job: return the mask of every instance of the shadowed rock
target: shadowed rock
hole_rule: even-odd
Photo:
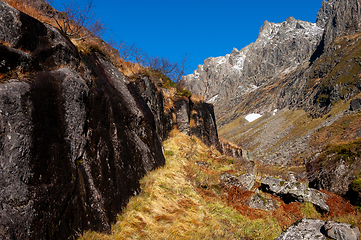
[[[350,106],[350,110],[352,111],[356,111],[360,109],[361,109],[361,99],[353,99],[352,101],[351,99]]]

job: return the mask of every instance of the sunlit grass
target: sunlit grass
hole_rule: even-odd
[[[361,218],[360,214],[350,213],[344,214],[340,212],[335,215],[321,215],[311,203],[303,203],[283,204],[279,198],[275,198],[279,205],[273,212],[251,209],[236,202],[241,196],[234,195],[226,189],[222,188],[218,189],[212,187],[219,186],[219,176],[225,171],[232,171],[238,174],[234,169],[232,161],[227,157],[221,155],[213,148],[208,148],[198,139],[194,137],[189,137],[177,131],[173,131],[170,138],[163,143],[165,149],[166,165],[148,174],[141,182],[141,192],[138,196],[132,197],[123,212],[118,216],[118,220],[112,227],[112,233],[108,235],[94,232],[86,232],[79,238],[84,240],[93,239],[107,240],[120,239],[237,239],[241,238],[248,239],[273,239],[280,235],[282,231],[296,221],[305,217],[310,218],[328,220],[337,220],[359,225]],[[208,168],[200,167],[195,161],[201,161],[209,164]],[[332,202],[338,199],[333,195]],[[341,209],[338,205],[333,209]]]
[[[225,204],[217,193],[204,198],[195,185],[195,181],[208,181],[210,185],[219,181],[217,177],[225,170],[232,169],[232,165],[218,163],[218,158],[209,173],[203,172],[195,162],[200,160],[211,163],[213,157],[220,157],[218,152],[205,146],[199,139],[189,137],[177,132],[173,132],[173,137],[164,142],[166,165],[162,168],[149,173],[141,182],[142,191],[139,195],[131,198],[126,209],[118,218],[117,223],[113,225],[111,235],[100,234],[93,232],[87,232],[79,239],[236,239],[242,236],[250,237],[254,239],[271,239],[281,233],[281,229],[273,219],[260,219],[253,221],[246,217],[241,215],[235,210]],[[267,231],[261,231],[262,227],[266,225]]]

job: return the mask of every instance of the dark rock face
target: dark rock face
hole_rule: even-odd
[[[305,219],[301,219],[303,220],[298,221],[292,225],[277,238],[277,240],[295,240],[293,239],[306,240],[332,239],[347,240],[357,240],[360,236],[360,232],[358,228],[350,225],[351,224],[339,223],[331,221],[326,222],[319,220]]]
[[[214,145],[217,149],[217,150],[221,151],[220,140],[219,142],[216,122],[213,107],[212,105],[202,102],[193,102],[190,98],[182,97],[176,97],[174,100],[174,112],[177,120],[175,120],[178,130],[188,135],[194,134],[194,135],[202,140],[205,144],[209,146]]]
[[[151,110],[155,118],[158,134],[163,141],[168,137],[168,133],[172,130],[173,126],[173,113],[172,109],[165,110],[164,105],[164,93],[169,90],[162,89],[162,91],[158,90],[154,83],[147,77],[141,77],[136,79],[136,81],[132,83],[142,97],[144,99]]]
[[[261,181],[262,189],[264,192],[268,192],[274,194],[283,198],[285,202],[311,202],[322,211],[328,212],[329,208],[326,203],[327,195],[315,189],[309,188],[302,183],[296,182],[290,182],[285,180],[272,177],[267,177]]]
[[[190,126],[190,122],[191,112],[190,108],[189,99],[188,98],[180,97],[175,102],[175,107],[176,119],[178,130],[185,134],[190,135],[191,131]]]
[[[64,239],[80,230],[91,229],[102,231],[110,231],[110,224],[125,205],[129,197],[140,192],[138,180],[147,172],[165,163],[153,116],[145,103],[125,78],[111,77],[108,72],[117,70],[108,68],[97,79],[98,88],[89,89],[82,77],[72,70],[66,68],[49,72],[42,72],[36,75],[31,84],[21,82],[14,80],[1,85],[1,125],[2,129],[1,142],[2,152],[1,211],[0,223],[2,238],[22,237],[26,239]],[[100,62],[105,60],[94,56]],[[103,63],[99,68],[103,68],[107,63]]]
[[[0,41],[9,45],[7,49],[3,47],[0,48],[0,53],[5,52],[13,52],[16,50],[10,50],[9,48],[21,49],[26,52],[30,52],[31,57],[27,55],[26,59],[30,60],[30,58],[35,65],[36,62],[36,70],[43,69],[54,68],[58,66],[67,66],[70,68],[75,69],[79,63],[79,55],[76,47],[55,28],[49,25],[45,25],[37,20],[21,12],[5,3],[0,0],[0,14],[2,19],[5,24],[0,24]],[[1,65],[6,65],[8,61],[13,61],[13,58],[3,58]],[[20,54],[18,50],[16,54]],[[24,52],[22,55],[26,55]]]

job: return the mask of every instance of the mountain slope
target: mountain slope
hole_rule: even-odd
[[[228,140],[232,141],[243,147],[252,151],[256,160],[268,165],[288,165],[299,166],[298,179],[310,180],[319,189],[325,188],[346,197],[359,196],[359,188],[355,187],[360,169],[359,164],[360,160],[354,149],[350,152],[348,142],[351,147],[360,135],[357,131],[351,134],[340,126],[344,119],[353,119],[354,125],[358,125],[358,108],[350,108],[351,102],[359,101],[361,89],[361,68],[360,19],[361,15],[360,2],[356,0],[322,1],[316,24],[306,23],[289,19],[283,23],[275,24],[266,23],[261,29],[259,39],[239,52],[244,54],[231,62],[243,61],[242,69],[236,74],[230,68],[221,75],[216,75],[218,70],[232,66],[229,60],[221,62],[211,58],[206,60],[204,66],[199,66],[193,75],[185,76],[182,83],[186,86],[206,95],[205,99],[214,103],[220,135]],[[315,143],[312,139],[319,137],[321,129],[341,129],[340,132],[345,138],[336,140],[333,135],[322,142]],[[342,155],[355,159],[355,163],[339,157],[332,157],[332,151],[326,149],[337,149],[351,154]],[[335,179],[341,179],[343,174],[349,176],[343,186],[347,191],[342,193],[336,190],[342,186],[334,186]],[[244,118],[253,112],[263,116],[253,122],[249,122]],[[344,160],[346,171],[337,173],[334,162],[342,165]],[[220,57],[215,59],[229,59],[239,51],[234,50],[229,57]],[[300,44],[292,38],[299,31]],[[320,166],[318,163],[327,161],[331,162]],[[285,26],[283,31],[275,26]],[[325,155],[320,160],[320,154],[325,151]],[[256,53],[250,54],[253,49],[257,49]],[[278,50],[285,55],[275,54]],[[258,42],[263,44],[258,44],[259,48],[255,48]],[[298,30],[299,25],[305,26]],[[359,204],[358,200],[353,204]]]

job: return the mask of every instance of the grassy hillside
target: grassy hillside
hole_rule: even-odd
[[[329,203],[331,210],[328,214],[321,215],[315,210],[312,204],[306,203],[295,203],[285,204],[279,198],[260,192],[263,197],[272,199],[277,202],[278,208],[272,212],[250,209],[244,204],[253,192],[242,191],[234,187],[229,189],[221,185],[219,178],[224,171],[236,175],[247,171],[239,164],[239,160],[220,155],[215,149],[206,147],[198,138],[185,136],[177,131],[173,131],[170,138],[164,142],[166,166],[150,173],[141,182],[141,193],[131,199],[124,212],[119,215],[117,223],[112,226],[112,233],[108,235],[94,232],[86,232],[79,238],[84,240],[95,239],[238,239],[273,239],[294,222],[305,217],[321,219],[332,219],[357,225],[361,228],[361,213],[341,198],[329,192]],[[256,186],[260,187],[259,180],[264,173],[258,172]],[[199,161],[207,164],[200,166]]]

